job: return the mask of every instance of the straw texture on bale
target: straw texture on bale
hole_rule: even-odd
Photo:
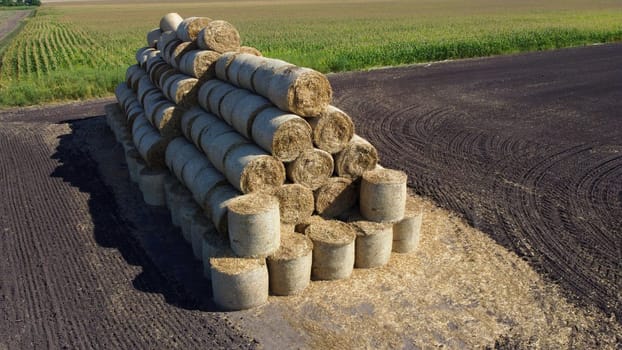
[[[163,31],[157,43],[157,50],[159,50],[161,54],[162,53],[167,45],[171,42],[173,41],[177,41],[178,39],[176,35],[175,31]]]
[[[185,53],[179,62],[179,68],[183,73],[201,80],[206,80],[215,77],[215,63],[221,54],[214,51],[206,50],[194,50]]]
[[[222,53],[232,51],[237,51],[240,47],[240,35],[236,28],[228,22],[221,20],[214,20],[209,23],[198,33],[197,42],[200,48],[220,52]]]
[[[253,75],[260,65],[265,62],[265,58],[250,54],[240,54],[229,64],[227,74],[230,83],[247,90],[255,91],[252,82]]]
[[[208,158],[215,168],[221,172],[226,173],[225,168],[225,156],[237,146],[244,144],[249,143],[249,140],[245,138],[235,131],[231,131],[211,138],[207,144],[206,151]]]
[[[203,260],[203,237],[210,232],[214,232],[215,228],[210,220],[205,216],[203,212],[199,211],[195,215],[192,219],[190,229],[191,240],[191,244],[194,256],[198,260]]]
[[[251,79],[253,91],[269,99],[274,103],[268,95],[270,91],[270,83],[277,71],[290,67],[295,67],[294,65],[285,61],[277,59],[262,57],[260,61],[253,59],[245,60],[246,64],[253,64],[253,73]],[[242,60],[248,56],[253,56],[255,55],[243,54],[239,54],[234,58]]]
[[[281,221],[286,224],[296,224],[304,220],[312,215],[314,210],[314,199],[313,192],[307,187],[297,184],[285,184],[275,189],[273,195],[278,199]]]
[[[156,111],[153,119],[154,125],[159,131],[162,136],[166,138],[170,138],[175,137],[181,134],[180,125],[180,119],[183,114],[184,110],[177,106],[173,105],[162,104]]]
[[[139,187],[143,195],[143,200],[148,204],[154,206],[161,206],[165,205],[164,190],[164,180],[166,172],[160,169],[144,168],[138,174],[138,180]]]
[[[164,153],[169,140],[170,139],[163,138],[157,130],[152,127],[150,128],[148,125],[141,128],[138,132],[133,134],[133,140],[141,156],[151,168],[160,168],[164,167]]]
[[[313,215],[301,220],[300,222],[295,225],[294,230],[295,232],[303,234],[306,234],[306,230],[310,225],[318,223],[325,221],[325,219],[318,215]]]
[[[175,13],[167,13],[161,18],[160,23],[160,30],[163,32],[171,31],[174,32],[176,31],[179,25],[183,20],[183,19],[179,14]]]
[[[244,136],[251,139],[252,133],[252,126],[255,119],[258,114],[265,109],[273,106],[271,102],[261,96],[250,93],[243,96],[233,103],[233,108],[228,117],[231,121],[230,125],[237,131]],[[229,106],[227,105],[225,110],[228,112]]]
[[[306,288],[310,284],[313,242],[306,236],[291,232],[281,232],[281,241],[280,246],[276,252],[267,258],[267,263],[269,272],[270,290],[274,295],[290,295],[298,293]]]
[[[188,53],[196,50],[197,48],[196,44],[192,42],[183,42],[175,47],[170,54],[170,62],[173,67],[180,70],[180,64],[182,59],[184,55]]]
[[[320,280],[329,280],[342,279],[350,277],[354,266],[355,252],[355,241],[356,235],[354,231],[348,224],[339,221],[331,220],[311,224],[305,231],[307,236],[312,240],[313,244],[312,278]]]
[[[149,47],[156,48],[157,42],[161,36],[162,32],[159,28],[154,28],[148,32],[146,36],[147,44]]]
[[[332,89],[328,80],[325,75],[314,70],[307,68],[294,66],[292,67],[286,67],[277,71],[270,81],[269,90],[265,96],[268,98],[279,108],[305,117],[316,116],[326,109],[332,100]]]
[[[161,73],[158,80],[158,86],[162,89],[164,94],[165,88],[165,84],[169,79],[172,76],[179,74],[179,72],[173,68],[169,66],[169,68]]]
[[[172,102],[181,106],[191,107],[197,104],[197,95],[199,87],[199,81],[198,79],[181,74],[177,75],[174,75],[167,79],[166,84],[162,89],[166,89],[167,95]]]
[[[408,253],[413,251],[418,247],[420,239],[420,234],[423,216],[423,211],[421,209],[414,211],[407,211],[403,219],[397,222],[393,226],[393,251],[399,253]]]
[[[223,81],[229,81],[228,73],[228,69],[231,63],[240,53],[236,52],[224,52],[215,63],[215,73],[217,78]]]
[[[223,97],[220,102],[218,110],[219,111],[219,115],[228,125],[233,125],[233,119],[236,117],[233,115],[233,111],[238,105],[240,100],[253,95],[252,93],[244,89],[235,89]]]
[[[350,179],[337,177],[327,179],[329,180],[314,192],[315,202],[315,208],[319,215],[326,218],[332,218],[337,216],[346,211],[354,205],[358,197],[358,195],[355,184]]]
[[[261,147],[280,160],[286,162],[295,160],[302,152],[313,148],[311,137],[311,129],[308,123],[302,118],[296,115],[286,113],[276,108],[267,108],[262,111],[256,116],[252,126],[252,139]]]
[[[186,42],[190,42],[195,41],[198,37],[200,31],[202,30],[212,22],[212,19],[205,17],[188,17],[180,22],[178,26],[176,31],[177,37],[181,40]]]
[[[379,222],[383,221],[388,222],[395,222],[400,220],[404,217],[407,193],[407,177],[404,172],[390,169],[379,168],[374,170],[363,173],[363,178],[361,182],[360,199],[360,206],[361,214],[368,220]]]
[[[378,154],[376,148],[367,141],[358,135],[354,135],[350,142],[345,147],[342,151],[336,154],[334,158],[336,174],[341,177],[345,177],[353,179],[357,179],[366,171],[372,170],[375,168],[378,161]]]
[[[343,111],[333,106],[328,106],[328,108],[316,117],[307,119],[313,131],[312,135],[314,144],[318,148],[333,154],[337,153],[344,149],[354,135],[354,125],[350,117]]]
[[[175,39],[168,42],[161,51],[160,54],[165,61],[172,67],[175,68],[172,60],[172,56],[176,48],[183,43],[181,40]]]
[[[227,181],[225,177],[213,167],[205,167],[198,171],[194,179],[189,182],[188,186],[195,200],[202,208],[207,209],[208,207],[207,199],[212,190],[219,186],[227,184]]]
[[[228,234],[227,212],[228,212],[227,206],[230,201],[242,194],[228,184],[223,184],[213,188],[207,195],[205,211],[207,216],[211,219],[218,232],[224,235]]]
[[[254,47],[244,46],[240,46],[239,50],[237,51],[240,53],[250,54],[256,56],[263,56],[263,54],[258,49]]]
[[[379,267],[385,265],[389,260],[392,248],[393,236],[392,224],[385,224],[366,221],[356,221],[350,223],[357,235],[355,245],[355,267],[360,268],[370,268]]]
[[[258,306],[266,302],[269,294],[269,280],[267,267],[264,259],[232,258],[213,258],[210,260],[211,266],[211,276],[214,302],[222,308],[226,310],[239,310],[246,309]]]
[[[195,119],[191,126],[189,135],[184,135],[190,140],[199,147],[205,152],[208,148],[204,148],[201,144],[201,140],[208,141],[214,137],[228,131],[234,131],[230,128],[221,128],[220,125],[223,124],[216,116],[210,113],[203,112]],[[214,129],[218,129],[218,133],[208,133],[208,131],[214,131]]]
[[[231,248],[236,255],[244,257],[253,257],[266,256],[274,252],[279,247],[280,239],[279,202],[275,197],[262,193],[253,193],[243,195],[231,200],[228,204],[228,231],[230,240]]]
[[[228,239],[222,235],[219,235],[214,228],[204,232],[202,238],[202,256],[204,277],[209,280],[211,279],[211,270],[210,258],[235,257],[234,253],[231,251]]]
[[[246,143],[233,148],[225,157],[224,165],[225,169],[224,173],[231,184],[244,193],[266,190],[280,186],[285,182],[285,170],[282,162],[269,155],[264,151],[253,144]]]
[[[300,184],[313,190],[317,189],[326,183],[332,174],[334,169],[334,162],[332,157],[328,152],[318,149],[310,149],[304,151],[293,161],[286,164],[287,178],[293,182]]]

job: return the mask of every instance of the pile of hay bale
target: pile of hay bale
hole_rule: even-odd
[[[331,280],[348,278],[354,268],[372,268],[387,264],[391,251],[405,253],[417,248],[422,213],[405,211],[407,193],[405,173],[378,166],[378,152],[368,141],[355,134],[351,118],[343,111],[331,105],[332,91],[329,81],[319,72],[280,60],[264,57],[257,49],[241,46],[238,31],[229,22],[202,17],[183,18],[173,12],[162,17],[159,27],[147,33],[147,46],[136,51],[136,63],[127,69],[125,82],[118,85],[115,92],[119,104],[107,106],[107,121],[124,148],[131,180],[138,183],[146,204],[169,207],[173,224],[180,227],[184,239],[191,245],[195,257],[203,262],[205,278],[211,279],[214,301],[224,309],[235,310],[254,307],[265,302],[269,294],[286,295],[302,292],[312,280]]]

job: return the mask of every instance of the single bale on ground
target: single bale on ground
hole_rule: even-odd
[[[350,179],[337,177],[328,178],[328,181],[314,192],[315,202],[315,208],[318,214],[325,218],[333,218],[341,214],[349,209],[355,204],[358,197],[356,186]]]
[[[292,232],[281,232],[281,241],[279,249],[267,258],[267,262],[269,274],[270,290],[274,295],[290,295],[298,293],[305,289],[309,285],[311,276],[313,243],[308,237]]]
[[[355,257],[355,241],[356,235],[353,229],[347,224],[339,221],[332,220],[328,220],[309,225],[305,231],[307,236],[312,240],[313,244],[312,278],[318,280],[332,280],[349,278],[353,270]]]
[[[224,174],[232,185],[243,193],[249,193],[257,191],[268,190],[282,185],[285,181],[285,170],[282,162],[271,156],[261,149],[253,144],[245,143],[233,148],[226,155],[224,161]]]
[[[332,175],[334,168],[334,162],[332,157],[328,152],[318,149],[311,149],[303,151],[294,161],[286,164],[287,178],[295,183],[300,184],[312,190],[315,190],[325,184]]]
[[[157,47],[157,43],[161,36],[162,32],[160,28],[154,28],[148,32],[146,36],[147,44],[150,47],[155,48]]]
[[[312,215],[315,208],[313,192],[307,187],[297,184],[286,184],[277,188],[273,191],[273,195],[278,199],[279,203],[280,219],[282,223],[294,225],[304,220]]]
[[[423,211],[419,209],[415,211],[407,211],[403,219],[393,224],[393,246],[392,251],[399,253],[408,253],[414,251],[418,246],[420,240],[422,220],[423,218]]]
[[[252,308],[264,304],[267,300],[269,292],[269,279],[265,259],[240,258],[225,257],[223,258],[210,258],[211,270],[211,277],[214,302],[222,308],[226,310],[239,310]]]
[[[246,257],[253,257],[266,256],[274,252],[279,247],[280,241],[279,201],[273,196],[261,193],[253,193],[240,196],[232,200],[228,204],[228,230],[231,247],[236,255]]]
[[[313,141],[316,147],[332,154],[342,151],[350,141],[354,134],[354,125],[350,117],[343,111],[333,106],[328,106],[328,108],[316,117],[307,119],[312,129],[312,133]]]
[[[378,154],[376,148],[372,145],[368,141],[357,135],[354,136],[341,152],[337,153],[334,158],[335,164],[335,169],[338,176],[354,179],[358,179],[365,171],[373,170],[376,166],[378,161]]]
[[[198,33],[197,42],[198,46],[203,49],[216,51],[222,53],[232,51],[237,51],[240,47],[240,35],[236,28],[228,22],[221,20],[216,20],[209,23]]]
[[[286,162],[295,160],[302,152],[313,148],[311,137],[311,128],[307,122],[302,118],[296,115],[286,113],[276,108],[271,107],[263,110],[256,116],[252,126],[252,139],[261,147],[280,160]]]
[[[183,20],[183,19],[179,14],[175,13],[167,13],[161,18],[160,23],[160,30],[163,32],[171,31],[175,32],[177,29],[179,25]]]
[[[363,173],[361,184],[360,197],[360,206],[361,214],[368,220],[379,222],[396,222],[400,220],[404,217],[407,193],[407,175],[402,171],[380,168]]]
[[[188,17],[180,22],[177,28],[176,33],[179,40],[186,42],[192,42],[197,40],[200,31],[201,31],[212,22],[212,19],[205,17]]]
[[[379,267],[385,265],[389,260],[392,248],[393,236],[393,232],[392,225],[367,221],[357,221],[350,223],[357,235],[355,243],[355,268],[370,268]]]
[[[217,61],[221,54],[217,52],[208,50],[192,50],[184,54],[179,62],[179,70],[188,75],[203,81],[210,79],[215,77],[215,62]]]

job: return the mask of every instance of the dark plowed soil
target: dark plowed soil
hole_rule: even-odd
[[[622,320],[622,148],[622,45],[617,44],[497,58],[451,62],[422,66],[379,70],[371,72],[333,75],[331,79],[336,95],[335,104],[351,114],[358,132],[378,147],[383,165],[402,169],[408,173],[410,184],[418,193],[432,197],[438,204],[463,214],[471,224],[487,233],[498,242],[522,256],[569,292],[579,302],[592,303]]]
[[[166,215],[143,204],[137,189],[129,183],[121,149],[106,126],[103,117],[63,122],[58,120],[81,118],[102,115],[103,109],[100,101],[87,106],[83,104],[53,107],[43,113],[37,109],[16,110],[0,116],[0,335],[0,349],[38,348],[43,349],[137,349],[252,348],[256,345],[251,339],[241,334],[224,315],[210,312],[211,305],[200,298],[193,298],[178,281],[167,278],[169,269],[185,269],[196,275],[197,264],[188,263],[189,249],[174,251],[186,257],[170,255],[164,257],[174,262],[162,268],[165,262],[147,254],[154,251],[145,249],[148,234],[155,235],[153,224],[161,224],[157,234],[179,237],[178,233],[170,233],[172,227]],[[198,277],[193,290],[208,290]],[[162,218],[163,222],[143,223],[144,218]],[[185,270],[174,274],[184,279]],[[101,151],[109,148],[112,152],[95,152],[95,146]],[[210,300],[206,292],[204,300]]]
[[[30,10],[17,10],[12,12],[11,16],[5,20],[0,22],[0,42],[8,35],[15,30],[19,23],[33,11]]]

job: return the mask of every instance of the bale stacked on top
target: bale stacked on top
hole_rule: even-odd
[[[128,165],[155,170],[159,178],[144,170],[135,176],[160,197],[151,195],[144,198],[158,198],[170,208],[172,222],[181,228],[185,239],[192,244],[195,257],[203,261],[206,277],[211,278],[216,303],[229,310],[253,307],[266,301],[268,294],[286,295],[301,292],[312,279],[347,279],[353,267],[376,267],[386,263],[391,250],[394,231],[399,232],[397,251],[406,252],[414,248],[421,219],[404,212],[406,178],[403,173],[378,167],[378,153],[373,146],[355,133],[351,118],[343,111],[331,105],[332,91],[329,81],[319,72],[280,60],[263,57],[257,49],[240,46],[239,33],[230,23],[205,17],[182,18],[173,12],[162,17],[159,28],[147,32],[147,46],[136,51],[136,64],[127,68],[126,79],[115,92],[124,117],[109,117],[109,123],[126,149]],[[355,209],[360,197],[361,216],[349,225],[336,219]]]

